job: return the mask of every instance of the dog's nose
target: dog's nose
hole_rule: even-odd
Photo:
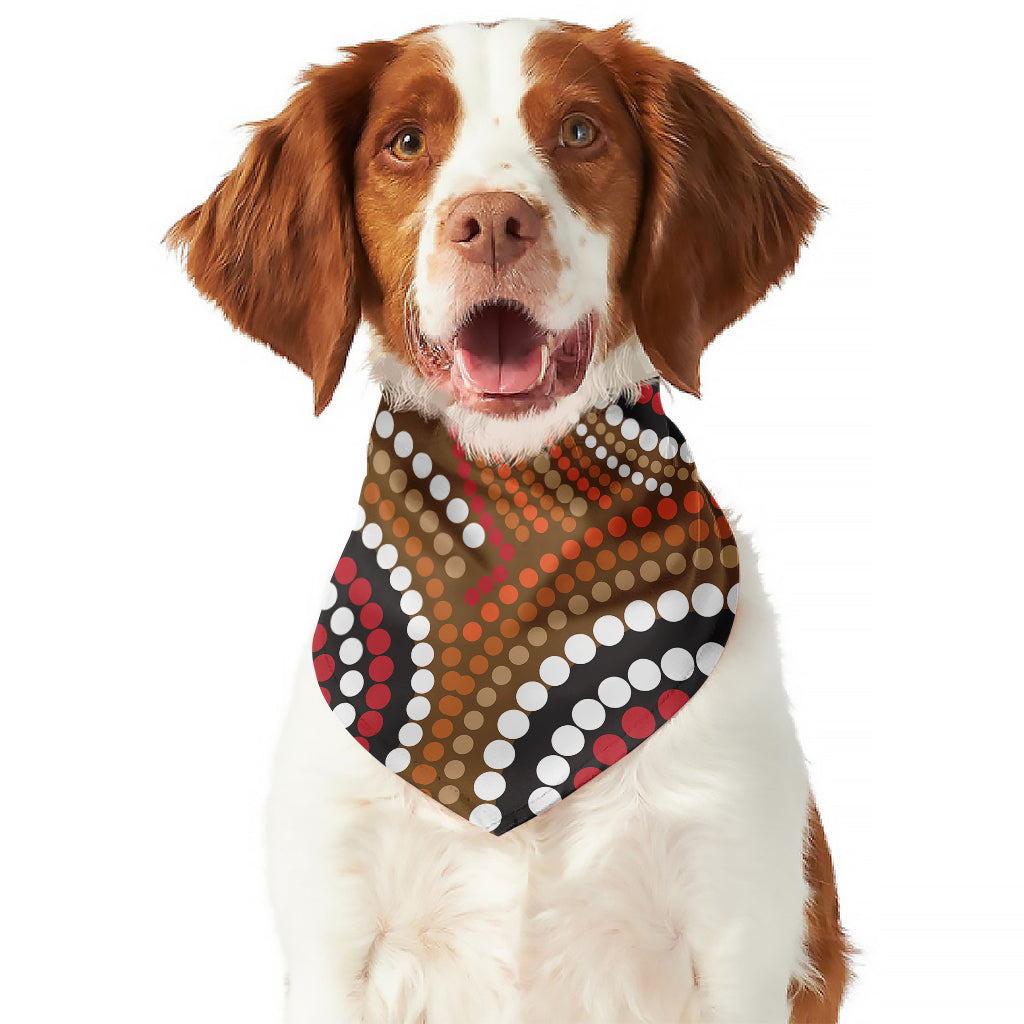
[[[446,221],[445,230],[448,241],[470,261],[488,264],[495,270],[517,261],[539,236],[541,228],[541,214],[521,196],[511,191],[473,193],[463,198],[453,207]]]

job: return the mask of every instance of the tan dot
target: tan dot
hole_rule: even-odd
[[[658,460],[653,460],[650,464],[651,471],[655,473],[660,473],[662,469],[662,463]]]
[[[544,485],[549,490],[555,490],[561,483],[561,475],[555,470],[548,470],[544,476]]]
[[[507,684],[510,680],[512,676],[511,670],[506,665],[502,665],[495,668],[492,673],[491,678],[494,683],[500,686]]]
[[[534,647],[540,647],[547,641],[547,631],[543,628],[538,626],[533,628],[528,632],[527,637],[528,643]]]
[[[564,629],[567,623],[567,618],[564,612],[557,608],[550,613],[547,620],[549,628],[553,630],[559,630]]]
[[[570,514],[577,518],[583,516],[587,510],[587,502],[584,498],[577,496],[569,503],[569,510]]]
[[[666,465],[664,472],[666,476],[670,478],[675,476],[676,472],[676,468],[671,464]]]
[[[445,556],[450,553],[454,545],[453,539],[448,533],[441,532],[436,535],[433,542],[434,550],[438,555]]]
[[[612,588],[606,581],[599,581],[592,589],[592,595],[597,602],[606,602],[612,597]]]
[[[488,707],[494,704],[496,698],[496,694],[495,690],[489,687],[484,687],[477,692],[476,700],[479,705],[483,707]]]
[[[441,788],[438,793],[438,797],[439,801],[446,805],[454,804],[458,799],[460,794],[458,787],[451,785],[446,785]]]
[[[650,459],[645,455],[640,455],[637,459],[637,463],[641,468],[645,468],[648,466]]]
[[[390,465],[390,458],[387,452],[383,450],[378,450],[373,457],[372,464],[374,470],[379,474],[386,474]]]
[[[445,564],[445,571],[448,576],[453,579],[459,579],[464,575],[466,566],[463,558],[456,555],[448,559]]]
[[[683,572],[686,567],[686,560],[682,553],[677,551],[673,551],[666,560],[666,567],[670,573],[677,575]]]
[[[581,615],[585,614],[589,607],[589,600],[581,594],[577,594],[569,599],[568,604],[569,611],[574,615]]]
[[[433,533],[438,528],[439,522],[437,513],[432,510],[427,510],[420,518],[420,526],[423,531],[429,533]]]
[[[714,560],[711,552],[708,548],[700,547],[693,552],[692,559],[694,566],[699,570],[706,570],[712,566]]]
[[[402,469],[396,469],[390,475],[389,480],[389,484],[393,493],[398,494],[405,490],[407,483],[407,475]]]
[[[475,742],[471,736],[465,734],[461,734],[452,741],[452,748],[454,752],[460,755],[465,755],[472,751]],[[450,765],[458,762],[449,762]],[[455,777],[450,774],[449,777]]]
[[[509,660],[515,665],[522,665],[529,659],[529,651],[525,646],[517,645],[510,649],[508,656]]]
[[[615,581],[616,588],[623,592],[633,587],[635,580],[631,571],[623,570],[616,574]]]
[[[621,440],[616,443],[614,447],[616,452],[621,454],[625,449],[625,443]]]
[[[407,492],[405,496],[406,507],[413,513],[419,512],[423,505],[423,496],[418,490],[412,489]]]
[[[555,495],[559,502],[564,504],[570,501],[575,494],[575,489],[568,484],[562,484],[556,490]]]
[[[464,723],[470,730],[475,730],[481,727],[484,721],[484,716],[478,711],[474,710],[467,713],[464,718]]]
[[[661,576],[661,568],[659,564],[653,560],[647,560],[641,565],[640,572],[641,578],[647,582],[654,582]]]
[[[547,473],[550,468],[550,459],[545,455],[541,455],[534,459],[533,465],[536,472],[542,474]]]
[[[607,425],[603,422],[598,422],[595,427],[595,432],[598,434],[603,434],[607,429]]]
[[[739,562],[738,548],[734,545],[724,547],[721,551],[720,556],[722,564],[728,568],[734,568]]]
[[[458,779],[465,773],[465,766],[462,761],[456,759],[447,762],[444,766],[443,771],[446,777],[453,779]],[[470,739],[469,737],[461,736],[457,739]]]

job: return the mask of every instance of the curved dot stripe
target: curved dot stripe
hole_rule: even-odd
[[[727,521],[697,473],[686,441],[664,413],[657,384],[646,384],[631,405],[626,398],[589,412],[541,457],[498,466],[472,459],[439,422],[380,407],[371,437],[358,521],[327,590],[313,642],[314,668],[326,700],[341,723],[375,757],[421,791],[481,828],[501,834],[550,808],[627,754],[683,708],[711,672],[728,639],[738,599],[738,553]]]

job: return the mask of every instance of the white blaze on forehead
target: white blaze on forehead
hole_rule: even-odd
[[[524,70],[524,53],[537,32],[554,29],[551,22],[514,20],[490,26],[459,24],[436,29],[433,35],[449,56],[449,72],[459,96],[462,116],[451,153],[440,165],[428,198],[417,256],[415,281],[421,331],[432,337],[448,337],[455,326],[457,282],[449,269],[432,269],[430,257],[438,240],[438,216],[460,197],[480,191],[513,191],[549,210],[552,241],[561,259],[561,270],[533,311],[549,330],[565,331],[590,311],[605,312],[609,297],[608,264],[611,237],[574,212],[558,187],[556,178],[524,128],[519,109],[530,84]]]

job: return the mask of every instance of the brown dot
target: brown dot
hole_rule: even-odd
[[[510,649],[508,656],[510,662],[515,665],[522,665],[529,659],[529,651],[525,646],[517,645]]]
[[[363,494],[365,500],[370,504],[374,504],[379,500],[380,492],[378,485],[372,482],[369,482],[364,489]]]
[[[563,611],[556,609],[549,613],[547,621],[549,628],[556,631],[565,628],[567,621],[567,617]]]
[[[484,674],[489,666],[489,660],[483,655],[478,654],[471,658],[468,667],[470,672],[478,676]]]
[[[407,476],[404,470],[396,469],[390,474],[389,481],[389,485],[393,493],[398,494],[402,493],[405,489],[407,484]]]
[[[434,605],[434,617],[440,621],[448,620],[452,613],[452,607],[450,603],[446,601],[441,601]]]
[[[442,643],[447,644],[453,644],[456,640],[458,636],[458,629],[453,623],[447,623],[438,630],[438,636]]]
[[[484,721],[484,717],[480,711],[473,710],[464,715],[464,723],[468,729],[475,730],[481,727]]]
[[[522,621],[527,622],[533,621],[537,615],[537,608],[532,602],[525,602],[519,606],[517,614]]]
[[[449,736],[453,730],[453,723],[448,719],[441,719],[433,723],[431,730],[432,734],[439,739],[443,739]]]
[[[484,643],[484,650],[490,657],[495,657],[503,651],[504,645],[501,639],[493,635],[489,635]],[[502,625],[502,631],[509,639],[518,634],[518,624],[513,620],[505,620]],[[506,631],[506,625],[514,626],[514,631]]]
[[[666,560],[666,567],[673,575],[678,575],[684,571],[686,567],[686,559],[680,552],[675,551],[670,554]]]
[[[555,580],[555,586],[558,591],[562,593],[567,593],[571,592],[575,585],[575,580],[569,573],[560,573]]]
[[[544,607],[550,607],[554,602],[556,598],[555,592],[549,587],[543,587],[536,592],[537,603]]]
[[[611,598],[612,594],[611,586],[605,581],[599,581],[592,589],[592,595],[595,600],[599,602],[606,602]]]
[[[436,535],[433,542],[433,546],[436,553],[441,556],[446,556],[450,553],[454,545],[453,538],[445,532],[441,532]]]
[[[657,551],[661,545],[661,539],[657,533],[653,531],[646,531],[641,538],[641,545],[644,550],[650,553]]]
[[[713,563],[714,559],[710,550],[704,547],[700,547],[695,549],[692,555],[693,565],[699,570],[703,571],[709,569]]]
[[[435,599],[441,596],[444,591],[444,584],[440,579],[435,577],[429,580],[425,587],[425,591],[430,598]]]
[[[452,779],[458,779],[465,773],[465,766],[461,760],[454,759],[447,762],[443,769],[445,776]],[[454,741],[453,746],[457,753],[466,753],[472,748],[473,742],[470,737],[464,735],[459,737]],[[469,745],[463,752],[457,749],[460,740],[468,741]]]
[[[596,561],[599,568],[606,572],[612,568],[616,563],[617,559],[615,554],[611,551],[607,549],[603,549],[596,555]]]
[[[417,513],[422,509],[423,503],[423,496],[417,489],[412,489],[406,492],[405,499],[406,506],[409,511],[413,513]]]
[[[568,602],[569,611],[574,615],[581,615],[585,614],[589,607],[589,602],[585,596],[578,594],[572,596]]]
[[[459,788],[453,785],[445,785],[439,790],[438,795],[439,801],[446,805],[450,805],[454,803],[458,800],[460,793]]]
[[[382,475],[388,472],[390,464],[390,458],[387,452],[383,450],[378,450],[373,457],[372,464],[374,471]]]
[[[527,639],[529,644],[534,647],[540,647],[547,641],[547,630],[539,626],[531,629],[527,635]]]
[[[419,764],[412,770],[412,778],[415,783],[422,785],[427,785],[435,780],[437,773],[435,768],[431,765],[423,764]]]
[[[447,576],[452,579],[459,579],[464,575],[466,567],[465,560],[460,556],[456,555],[447,559],[445,563],[445,571]]]
[[[647,560],[640,566],[640,575],[643,580],[650,583],[657,581],[661,574],[661,567],[655,560]]]
[[[588,582],[595,576],[595,568],[592,562],[584,560],[577,563],[575,568],[576,576],[583,581]]]
[[[438,708],[442,714],[451,717],[457,715],[461,712],[463,705],[461,699],[453,695],[449,694],[440,699],[438,703]]]
[[[420,518],[420,526],[423,531],[429,533],[433,533],[438,528],[439,520],[437,513],[432,510],[426,510]]]
[[[616,587],[621,591],[627,591],[633,587],[635,580],[631,571],[623,570],[616,574],[615,582]]]
[[[495,690],[489,687],[484,687],[478,691],[476,699],[478,703],[483,707],[488,707],[494,704],[497,696]]]
[[[435,762],[443,756],[444,752],[444,745],[439,742],[431,741],[424,745],[423,750],[423,756],[427,761]]]
[[[491,678],[494,683],[500,686],[507,684],[510,680],[512,676],[511,670],[505,665],[500,665],[492,671]]]
[[[472,737],[465,734],[461,734],[452,741],[451,746],[455,753],[463,756],[469,753],[475,745]],[[449,762],[450,765],[456,762]],[[457,777],[450,775],[448,777]]]
[[[730,545],[722,548],[720,555],[721,561],[724,566],[728,568],[734,568],[739,562],[738,548],[734,545]]]

